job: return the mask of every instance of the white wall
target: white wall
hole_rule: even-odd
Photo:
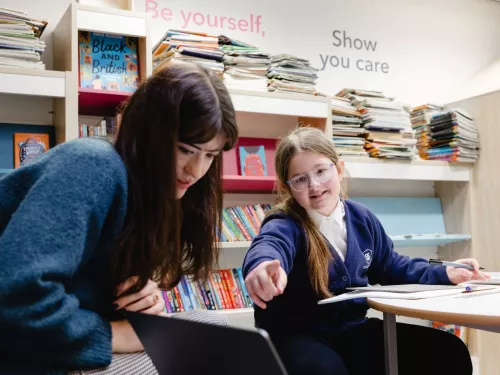
[[[153,41],[158,40],[168,28],[185,28],[223,34],[252,43],[272,53],[282,52],[296,54],[310,59],[314,66],[325,69],[321,72],[318,87],[322,92],[333,94],[343,87],[353,87],[383,90],[411,104],[417,105],[430,100],[438,100],[460,83],[500,55],[500,3],[489,0],[313,0],[297,3],[286,0],[255,0],[251,1],[233,0],[134,0],[135,9],[139,11],[149,11],[153,17]],[[372,43],[370,47],[359,50],[338,45],[340,41],[331,34],[336,30],[340,30],[336,35],[343,39],[343,32],[354,41],[358,38]],[[368,61],[386,63],[384,70],[388,73],[360,71],[355,65],[360,58],[362,67]],[[350,69],[332,67],[329,61],[331,56],[350,60]],[[252,15],[254,20],[260,16],[262,25],[258,29],[255,22],[253,30],[244,28]],[[241,24],[237,31],[227,19],[231,17]],[[208,16],[212,23],[218,15],[219,27],[209,27]],[[226,17],[223,27],[220,26],[221,17]],[[167,9],[162,18],[161,9]]]
[[[209,0],[134,0],[135,11],[146,11],[147,4],[153,20],[153,41],[158,40],[168,28],[184,27],[216,33],[221,33],[255,44],[272,53],[287,52],[310,59],[314,66],[323,69],[326,56],[350,58],[350,69],[332,67],[329,62],[321,72],[318,87],[322,92],[333,94],[343,87],[353,87],[382,90],[410,104],[415,105],[434,100],[445,101],[448,93],[465,80],[500,56],[500,4],[490,0],[312,0],[298,4],[287,0]],[[48,19],[49,25],[43,37],[49,46],[43,57],[49,69],[52,65],[52,43],[51,32],[69,4],[71,0],[47,0],[40,2],[29,0],[1,0],[1,6],[24,10],[35,17]],[[46,123],[50,102],[34,99],[16,98],[17,106],[0,98],[0,122],[6,120],[3,114],[12,111],[24,113],[28,120],[39,119]],[[345,31],[352,40],[359,38],[376,43],[375,51],[360,50],[334,46],[338,41],[332,36],[333,30]],[[359,71],[355,62],[360,59],[387,63],[383,67],[387,73]],[[207,25],[208,15],[213,23],[214,16],[225,17],[223,27],[214,28]],[[228,18],[234,18],[241,28],[234,30]],[[253,32],[247,23],[253,16]],[[170,8],[164,11],[162,19],[159,9]],[[261,24],[257,28],[257,19]]]

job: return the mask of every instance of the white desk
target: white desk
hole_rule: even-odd
[[[494,332],[500,332],[500,293],[463,297],[451,296],[417,300],[385,299],[376,298],[368,299],[369,307],[384,313],[385,359],[387,375],[398,375],[397,360],[396,315],[411,317],[448,323]]]

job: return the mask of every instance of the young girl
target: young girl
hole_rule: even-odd
[[[129,323],[120,318],[120,309],[160,314],[164,306],[155,280],[171,288],[185,273],[200,278],[206,277],[218,255],[215,240],[217,226],[220,222],[222,206],[221,164],[223,151],[232,148],[237,138],[234,107],[221,79],[198,65],[175,63],[148,79],[131,97],[124,109],[119,133],[114,144],[102,139],[81,139],[61,144],[29,164],[5,176],[0,182],[0,373],[62,373],[71,369],[86,369],[108,366],[114,353],[128,353],[144,350]]]
[[[280,202],[263,222],[260,233],[253,241],[244,260],[243,269],[246,287],[255,305],[255,318],[257,326],[269,332],[290,375],[373,375],[385,373],[384,364],[383,326],[380,319],[366,319],[367,305],[365,298],[318,306],[318,300],[346,292],[346,288],[371,284],[401,284],[405,283],[448,284],[486,277],[478,270],[478,263],[472,259],[458,260],[474,266],[474,272],[463,269],[429,265],[424,259],[413,259],[397,254],[393,249],[393,244],[374,214],[361,204],[345,199],[344,162],[338,158],[331,141],[320,131],[310,128],[300,128],[287,135],[277,147],[275,163],[279,182]],[[447,333],[419,326],[398,324],[399,364],[401,374],[472,374],[472,367],[468,350],[460,339]],[[441,361],[451,357],[454,361]]]

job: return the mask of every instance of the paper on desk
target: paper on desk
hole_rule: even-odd
[[[318,305],[338,302],[358,298],[377,298],[400,299],[411,300],[431,298],[460,294],[464,292],[464,289],[444,289],[442,290],[437,290],[417,292],[405,293],[384,292],[374,291],[357,291],[351,292],[325,299],[318,301]],[[480,290],[489,289],[492,287],[484,286],[478,286],[474,291]],[[467,292],[471,294],[475,292]]]

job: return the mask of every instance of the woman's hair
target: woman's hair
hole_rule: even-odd
[[[293,156],[297,153],[303,151],[314,152],[325,156],[337,164],[339,159],[333,144],[321,130],[308,127],[302,127],[292,131],[279,142],[276,152],[275,163],[276,172],[279,180],[278,189],[278,203],[270,213],[279,212],[285,212],[303,225],[308,241],[308,269],[313,289],[318,296],[325,297],[331,296],[328,286],[328,267],[333,258],[323,237],[310,218],[305,209],[296,202],[287,183],[290,163]],[[348,179],[344,175],[341,184],[341,196],[346,197]]]
[[[120,127],[114,146],[126,165],[128,173],[128,207],[123,229],[111,258],[112,283],[114,287],[132,276],[139,276],[134,291],[141,290],[146,284],[148,279],[159,281],[163,287],[171,287],[178,283],[182,274],[189,274],[197,278],[206,278],[217,260],[218,254],[216,235],[221,226],[222,208],[222,152],[216,156],[206,174],[190,187],[180,201],[176,197],[176,155],[178,141],[189,144],[202,144],[210,141],[220,134],[225,140],[224,151],[231,149],[238,137],[234,108],[230,96],[221,79],[212,72],[198,65],[186,63],[175,62],[153,75],[137,89],[123,108]]]

